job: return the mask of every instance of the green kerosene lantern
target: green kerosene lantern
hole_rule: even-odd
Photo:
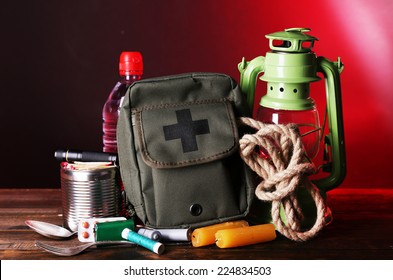
[[[312,160],[318,153],[321,141],[324,141],[324,148],[322,169],[326,174],[313,182],[324,196],[328,191],[340,185],[345,177],[346,168],[343,121],[341,97],[340,74],[343,69],[343,65],[340,60],[333,62],[321,56],[317,57],[312,50],[316,38],[305,33],[311,30],[307,28],[293,28],[266,35],[271,49],[265,56],[259,56],[247,62],[244,58],[238,66],[240,73],[240,84],[242,91],[246,94],[249,106],[253,108],[256,84],[258,78],[261,73],[260,80],[267,82],[267,93],[261,98],[256,116],[257,120],[264,123],[285,124],[293,123],[298,126],[308,158]],[[324,123],[321,127],[319,115],[314,101],[310,96],[310,83],[322,80],[316,73],[322,73],[325,81],[326,95],[326,121],[328,125],[327,133],[324,132]]]

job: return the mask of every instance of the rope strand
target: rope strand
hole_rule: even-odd
[[[316,172],[315,168],[313,164],[305,161],[305,152],[299,131],[295,125],[285,125],[265,124],[250,118],[241,118],[239,123],[252,127],[258,131],[253,134],[246,134],[240,140],[240,155],[247,165],[257,174],[263,179],[256,188],[255,194],[260,200],[272,202],[271,215],[277,230],[283,235],[292,240],[299,241],[305,241],[315,236],[325,225],[325,218],[326,206],[324,200],[320,194],[318,189],[310,182],[306,176]],[[301,231],[301,223],[304,218],[302,211],[296,196],[296,191],[299,187],[303,187],[309,192],[315,203],[317,210],[317,216],[315,224],[307,231]],[[282,207],[286,215],[287,225],[282,221],[280,213]],[[258,151],[266,151],[267,155],[261,156]]]

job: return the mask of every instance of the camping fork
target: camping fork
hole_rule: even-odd
[[[72,256],[76,255],[89,248],[95,245],[122,245],[126,244],[130,245],[134,245],[136,244],[126,241],[104,241],[88,243],[84,243],[80,245],[69,247],[58,247],[37,241],[36,240],[35,245],[35,246],[44,250],[51,253],[62,256]]]

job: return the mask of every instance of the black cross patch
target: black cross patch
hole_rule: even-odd
[[[208,121],[207,119],[192,121],[191,111],[188,109],[184,109],[182,110],[177,110],[176,115],[178,123],[176,124],[168,125],[163,127],[166,142],[167,141],[177,139],[181,139],[183,153],[197,151],[198,147],[196,139],[196,135],[209,134],[210,132]]]

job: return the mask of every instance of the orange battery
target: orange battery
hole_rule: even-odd
[[[213,225],[200,228],[196,229],[192,232],[191,240],[194,247],[199,247],[208,245],[216,243],[215,242],[215,233],[220,230],[224,229],[235,228],[244,227],[248,227],[248,223],[247,222],[243,220],[238,220],[240,221],[227,222]]]
[[[215,235],[216,245],[221,248],[228,248],[249,245],[264,242],[271,241],[276,238],[275,226],[272,224],[264,224],[253,226],[240,228],[224,229],[217,231]]]

